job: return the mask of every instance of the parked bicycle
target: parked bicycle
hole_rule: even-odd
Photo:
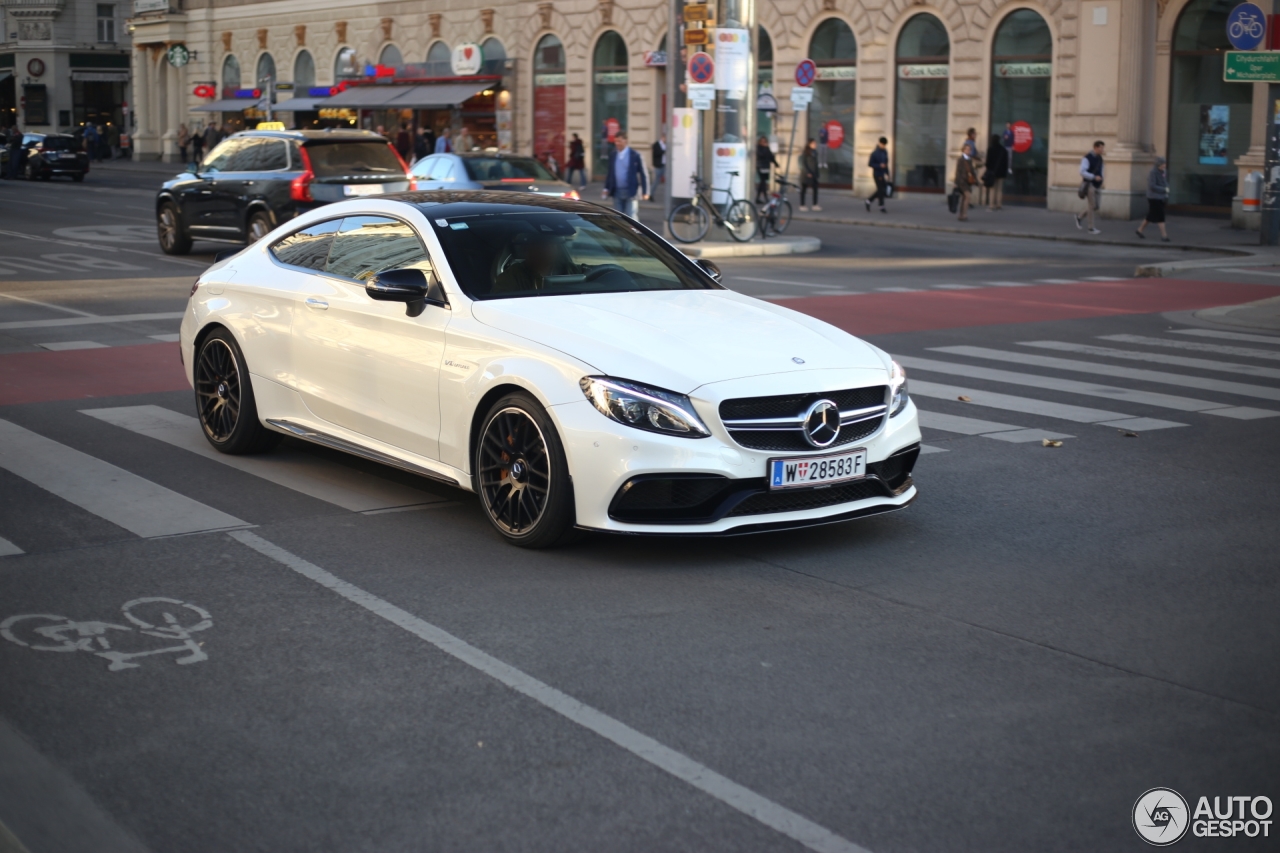
[[[762,237],[779,236],[784,233],[790,223],[792,212],[791,204],[786,198],[786,187],[797,187],[799,186],[781,177],[777,177],[777,182],[779,186],[778,190],[770,193],[768,202],[760,212],[760,228]]]
[[[729,197],[723,217],[709,196],[710,186],[699,177],[694,176],[695,195],[693,199],[678,206],[671,213],[668,222],[671,235],[677,242],[692,243],[702,240],[708,231],[712,221],[727,231],[732,239],[742,242],[750,241],[755,235],[759,216],[754,204],[750,200],[735,198],[731,188],[715,191],[724,193]],[[730,177],[737,177],[739,172],[729,172]]]

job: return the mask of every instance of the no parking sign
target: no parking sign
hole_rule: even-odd
[[[707,52],[700,51],[693,54],[688,61],[688,76],[695,84],[704,84],[709,83],[713,80],[715,72],[715,62]]]

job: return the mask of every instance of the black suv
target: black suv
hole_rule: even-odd
[[[279,224],[317,206],[353,197],[409,190],[408,167],[385,138],[369,131],[302,131],[246,131],[229,136],[205,155],[203,164],[192,163],[184,173],[165,183],[157,195],[156,210],[159,242],[164,253],[178,255],[189,253],[194,239],[252,244]]]
[[[64,134],[38,134],[28,133],[23,136],[22,151],[24,159],[23,174],[27,180],[41,179],[46,181],[55,176],[67,176],[80,183],[89,170],[88,156],[77,137]]]

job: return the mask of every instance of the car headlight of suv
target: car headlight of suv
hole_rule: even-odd
[[[893,360],[890,378],[891,399],[890,408],[890,417],[896,416],[905,409],[909,399],[906,372],[897,362]]]
[[[630,381],[597,376],[586,376],[579,381],[585,395],[602,414],[618,422],[640,429],[663,434],[694,438],[708,437],[710,432],[697,416],[687,396]]]

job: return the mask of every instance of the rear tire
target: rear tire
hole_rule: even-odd
[[[486,516],[497,531],[510,544],[527,548],[545,548],[573,539],[576,518],[571,481],[563,446],[553,423],[543,407],[528,393],[516,392],[497,400],[485,416],[473,454],[474,483]]]
[[[778,206],[774,210],[773,214],[770,218],[768,225],[770,233],[780,236],[785,232],[791,221],[792,210],[789,201],[784,199],[780,201]]]
[[[732,239],[741,242],[747,242],[755,236],[757,228],[758,216],[756,209],[751,202],[744,200],[737,200],[730,206],[725,216],[726,229]]]
[[[668,222],[669,230],[674,240],[683,243],[696,243],[704,238],[710,226],[710,217],[706,210],[689,202],[685,202],[674,209],[670,215]]]
[[[271,218],[267,213],[260,211],[251,215],[246,228],[247,244],[252,245],[267,235],[274,227]]]
[[[177,208],[172,202],[166,202],[161,208],[157,215],[157,227],[159,242],[163,252],[170,255],[185,255],[190,252],[192,245],[192,240],[183,228],[181,217]]]
[[[78,183],[83,182],[85,177],[85,173],[81,172],[82,173],[75,173],[71,176],[73,181]]]
[[[225,329],[216,329],[203,340],[196,355],[193,369],[197,415],[206,438],[214,448],[223,453],[234,455],[258,453],[275,446],[282,436],[265,428],[259,420],[249,372],[242,353],[233,336]]]

